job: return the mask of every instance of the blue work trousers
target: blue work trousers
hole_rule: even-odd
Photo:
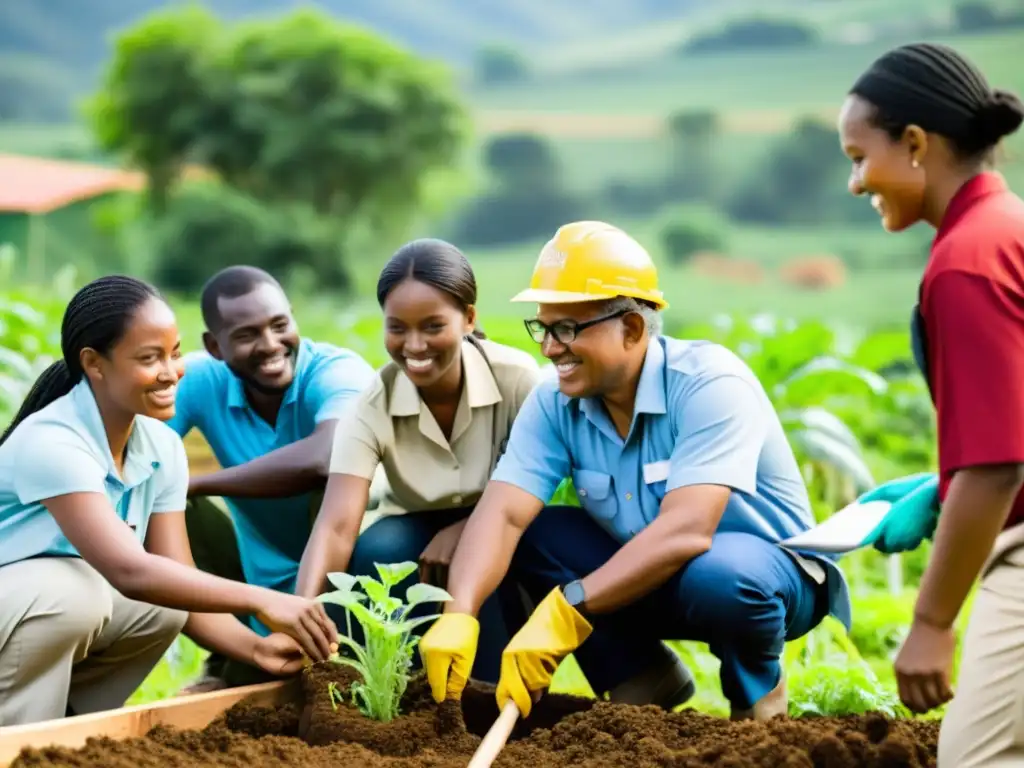
[[[472,512],[472,508],[420,512],[396,516],[385,516],[375,522],[358,536],[347,572],[353,575],[368,575],[379,579],[374,563],[390,564],[408,561],[417,562],[422,552],[440,530],[465,518]],[[500,587],[483,605],[478,615],[480,630],[477,652],[472,672],[473,679],[496,684],[499,678],[501,655],[512,636],[525,623],[528,613],[522,594],[507,577]],[[391,589],[391,594],[405,599],[406,589],[420,581],[417,571]],[[410,612],[412,617],[425,616],[440,612],[444,605],[433,603],[419,605]],[[342,633],[346,631],[344,609],[328,605],[329,613]],[[352,626],[352,640],[362,643],[361,629],[353,619]],[[413,657],[414,670],[422,667],[420,655],[417,651]],[[414,632],[421,636],[429,628],[430,624],[423,624]]]
[[[826,586],[816,584],[786,552],[769,541],[744,533],[718,533],[709,551],[696,557],[660,587],[634,603],[611,613],[592,616],[593,632],[574,654],[595,693],[599,696],[645,670],[653,659],[665,658],[661,640],[689,640],[707,643],[712,653],[721,661],[721,690],[734,709],[748,709],[778,684],[781,673],[780,657],[786,642],[810,632],[829,611]],[[517,549],[511,570],[535,603],[554,588],[587,575],[606,563],[622,546],[581,509],[572,507],[547,507],[527,528]]]

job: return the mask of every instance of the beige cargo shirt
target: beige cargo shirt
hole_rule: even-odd
[[[537,362],[526,352],[485,339],[463,341],[462,354],[464,384],[449,443],[412,382],[398,365],[391,361],[380,370],[376,378],[336,427],[329,472],[348,474],[372,480],[378,467],[382,464],[389,488],[377,510],[377,515],[398,514],[472,506],[478,501],[506,444],[512,422],[526,398],[542,375]]]

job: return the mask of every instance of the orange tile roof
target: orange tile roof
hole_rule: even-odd
[[[137,191],[145,187],[145,177],[141,173],[79,162],[5,154],[0,154],[0,212],[45,213],[75,202],[114,191],[127,190]]]
[[[144,173],[86,163],[0,153],[0,212],[35,213],[46,213],[78,201],[117,191],[139,191],[146,186],[146,178]],[[187,179],[209,175],[197,168],[189,166],[184,174]]]

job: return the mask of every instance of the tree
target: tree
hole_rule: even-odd
[[[547,189],[561,186],[561,169],[557,153],[548,140],[542,136],[524,132],[499,135],[487,141],[483,152],[485,164],[500,187],[536,190],[539,186]]]
[[[217,37],[222,31],[217,20],[205,9],[190,5],[179,10],[155,14],[121,35],[116,44],[114,59],[108,68],[101,89],[87,104],[87,111],[101,148],[121,154],[148,176],[151,203],[154,211],[161,214],[166,208],[167,195],[199,137],[201,122],[207,110],[209,63]]]
[[[321,214],[350,215],[368,208],[406,208],[419,202],[422,181],[430,172],[457,163],[466,139],[467,118],[445,71],[418,58],[359,28],[337,24],[314,12],[304,10],[282,21],[260,21],[243,26],[217,69],[211,118],[206,126],[204,159],[229,183],[265,201],[304,200]]]
[[[89,112],[102,148],[122,155],[149,177],[153,212],[161,215],[186,163],[203,166],[235,190],[273,208],[305,205],[344,234],[358,224],[394,233],[418,211],[430,180],[457,167],[468,138],[468,117],[456,94],[449,73],[365,30],[309,10],[229,27],[203,9],[190,6],[151,15],[120,37],[102,87],[91,102]]]
[[[719,174],[717,168],[716,150],[721,131],[719,115],[711,110],[684,110],[670,115],[667,124],[671,144],[669,174],[667,185],[670,198],[682,200],[702,199],[707,200],[717,200]]]
[[[844,180],[848,172],[848,162],[839,149],[837,130],[813,117],[803,117],[788,134],[778,139],[766,158],[761,172],[747,177],[726,206],[730,216],[738,220],[762,223],[802,225],[847,220],[854,207],[868,210],[866,205],[850,206],[854,199],[848,194]]]

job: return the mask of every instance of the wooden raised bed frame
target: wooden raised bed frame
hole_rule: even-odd
[[[262,684],[178,697],[149,704],[25,725],[0,727],[0,768],[7,768],[25,747],[40,748],[58,746],[74,749],[83,746],[89,738],[104,736],[119,740],[144,736],[153,726],[164,725],[183,730],[204,728],[229,708],[244,700],[257,704],[275,706],[297,701],[301,694],[300,680],[294,680]]]

